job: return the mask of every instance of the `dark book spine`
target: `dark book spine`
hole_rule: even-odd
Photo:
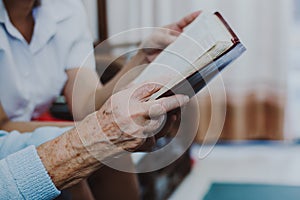
[[[238,58],[246,49],[241,43],[237,43],[234,45],[222,55],[221,55],[216,59],[206,66],[199,71],[197,71],[185,79],[175,86],[159,97],[159,98],[171,96],[175,94],[183,94],[189,96],[190,98],[192,97],[200,91],[215,77],[232,62]]]

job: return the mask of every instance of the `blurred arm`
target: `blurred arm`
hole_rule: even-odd
[[[10,121],[6,115],[1,103],[0,102],[0,130],[4,130],[8,132],[10,132],[16,130],[23,133],[24,132],[32,132],[36,129],[42,127],[48,126],[63,127],[74,126],[74,123],[70,122],[14,122]]]
[[[84,117],[93,112],[100,109],[105,102],[112,94],[115,86],[119,79],[130,70],[135,67],[147,63],[146,55],[141,51],[139,51],[122,69],[110,82],[103,86],[101,84],[98,76],[96,72],[91,69],[85,68],[81,68],[71,69],[67,71],[68,79],[64,90],[64,94],[67,100],[70,109],[74,116],[74,120],[82,120]],[[130,83],[138,74],[130,75],[133,77],[125,83],[125,85]]]

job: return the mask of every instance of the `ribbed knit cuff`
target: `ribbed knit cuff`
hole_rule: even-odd
[[[21,194],[23,195],[24,199],[53,199],[59,195],[60,191],[56,188],[48,174],[43,164],[40,159],[34,146],[31,146],[7,157],[7,162],[13,177],[16,181],[17,186]]]

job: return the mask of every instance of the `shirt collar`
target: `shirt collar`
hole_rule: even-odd
[[[31,52],[34,53],[38,52],[41,48],[45,46],[50,39],[56,34],[57,30],[57,26],[55,18],[53,17],[51,12],[43,5],[35,9],[33,13],[35,18],[35,23],[33,36],[30,45]]]
[[[13,25],[10,21],[7,11],[4,4],[3,0],[0,0],[0,23],[4,24],[7,30],[10,35],[21,40],[23,39],[23,37],[19,32]]]
[[[49,0],[42,0],[41,5],[34,10],[35,20],[35,26],[34,35],[30,44],[30,48],[33,54],[38,51],[56,34],[57,30],[57,24],[67,19],[72,16],[72,11],[67,7],[63,7],[62,3],[59,1],[54,2]],[[19,33],[13,26],[9,20],[8,16],[3,0],[0,0],[0,23],[6,24],[11,34],[15,37],[20,39],[24,38]]]
[[[5,16],[6,10],[4,5],[3,0],[0,0],[0,23],[4,23],[5,21]]]
[[[67,19],[72,16],[72,12],[70,9],[70,7],[68,7],[61,2],[60,1],[46,0],[42,0],[42,4],[41,2],[42,8],[44,5],[45,9],[47,6],[47,9],[53,20],[57,23],[58,23]]]
[[[67,19],[72,16],[72,13],[68,10],[70,9],[63,8],[60,6],[51,1],[43,0],[41,6],[36,8],[35,8],[34,12],[35,18],[35,25],[34,36],[30,44],[30,48],[33,54],[37,52],[48,43],[49,40],[55,35],[57,31],[57,27],[59,23]]]

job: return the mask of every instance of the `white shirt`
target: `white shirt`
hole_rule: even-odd
[[[33,13],[35,21],[34,33],[29,45],[18,30],[12,25],[5,8],[2,0],[0,0],[0,101],[8,117],[13,121],[28,121],[35,117],[37,117],[48,109],[57,96],[61,93],[67,80],[66,70],[80,67],[84,61],[84,67],[95,68],[95,64],[93,52],[93,41],[88,26],[87,18],[81,0],[42,0],[41,6],[34,9]]]

